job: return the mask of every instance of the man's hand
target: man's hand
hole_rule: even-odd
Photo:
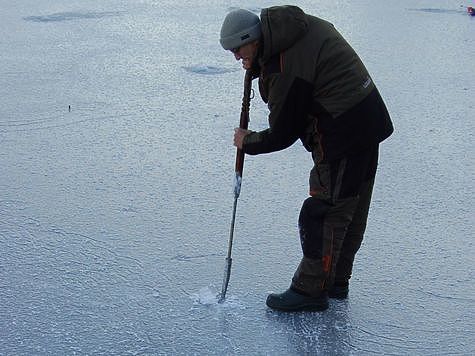
[[[234,144],[237,148],[242,149],[244,137],[250,133],[252,131],[239,128],[235,128],[234,140]]]

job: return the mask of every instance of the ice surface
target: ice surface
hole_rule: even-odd
[[[296,1],[304,10],[331,20],[360,54],[387,103],[397,131],[381,148],[381,159],[365,241],[357,258],[348,301],[330,300],[330,308],[322,313],[277,313],[265,307],[267,293],[286,290],[301,256],[297,232],[298,211],[307,194],[311,157],[299,144],[274,154],[246,158],[236,219],[233,249],[233,265],[226,301],[219,305],[216,297],[223,275],[233,203],[230,178],[234,171],[233,128],[239,124],[244,72],[232,55],[222,50],[218,40],[222,19],[229,10],[239,5],[256,12],[275,3],[199,1],[114,0],[2,2],[0,14],[0,193],[0,355],[129,355],[475,355],[475,311],[474,185],[475,79],[471,59],[475,58],[475,23],[458,1]],[[267,127],[267,108],[257,97],[251,101],[250,128],[259,130]]]

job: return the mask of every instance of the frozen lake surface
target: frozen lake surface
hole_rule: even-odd
[[[242,190],[238,205],[231,277],[226,303],[218,304],[214,297],[221,287],[232,210],[234,166],[233,127],[238,126],[244,74],[238,62],[218,45],[219,29],[226,12],[237,6],[260,12],[253,2],[122,0],[29,1],[2,2],[0,14],[0,272],[0,355],[144,354],[249,355],[471,355],[475,353],[474,145],[475,113],[475,18],[466,14],[467,1],[296,1],[304,10],[333,22],[362,57],[387,103],[397,131],[381,148],[381,159],[365,241],[356,262],[348,301],[330,301],[330,308],[322,313],[281,314],[265,307],[267,293],[286,289],[301,256],[297,230],[298,211],[307,194],[307,181],[312,159],[299,143],[280,153],[246,158]],[[266,128],[266,109],[258,97],[251,102],[251,129]],[[257,5],[268,7],[275,3],[261,0]]]

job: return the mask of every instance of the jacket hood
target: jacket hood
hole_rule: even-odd
[[[308,23],[306,15],[299,7],[287,5],[285,6],[277,6],[264,9],[261,12],[261,22],[263,37],[263,53],[261,58],[264,63],[272,56],[290,47],[302,37],[304,36],[307,31]]]

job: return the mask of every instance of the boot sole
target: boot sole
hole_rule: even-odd
[[[328,297],[332,299],[334,299],[343,300],[348,298],[348,294],[331,294],[329,293]]]
[[[289,312],[309,311],[314,312],[324,311],[324,310],[328,309],[329,305],[328,303],[318,304],[301,304],[296,306],[290,307],[281,306],[275,305],[270,305],[266,303],[269,308],[280,311]]]
[[[348,288],[337,287],[332,290],[328,291],[328,297],[333,299],[337,299],[341,300],[346,299],[348,298],[349,290]]]

